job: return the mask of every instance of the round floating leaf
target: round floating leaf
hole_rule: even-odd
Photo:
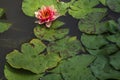
[[[120,33],[116,33],[118,34],[108,35],[107,38],[108,40],[115,43],[120,47]]]
[[[77,52],[79,52],[83,49],[81,44],[77,39],[76,37],[68,37],[64,38],[55,42],[49,44],[48,49],[47,47],[48,52],[51,52],[60,53],[60,55],[62,58],[66,58],[72,56],[76,56],[74,55],[79,53]]]
[[[120,12],[120,0],[107,0],[107,4],[110,9],[116,12]]]
[[[48,68],[52,68],[55,67],[60,60],[59,55],[54,53],[50,53],[45,55],[43,54],[39,54],[42,52],[43,52],[46,47],[41,41],[37,39],[33,39],[30,43],[27,43],[23,44],[21,49],[22,49],[20,53],[18,50],[15,50],[6,56],[7,61],[12,67],[20,69],[20,68],[31,71],[31,72],[36,73],[36,74],[41,73],[48,69]]]
[[[17,80],[15,79],[20,80],[36,80],[40,79],[40,76],[41,78],[43,74],[35,74],[28,71],[21,70],[15,69],[9,66],[10,65],[5,65],[5,69],[4,70],[5,76],[7,79],[8,80]]]
[[[40,79],[41,80],[63,80],[61,76],[59,75],[61,74],[49,74],[45,76]]]
[[[3,10],[5,9],[0,8],[0,19],[2,17],[5,11]]]
[[[108,32],[115,33],[116,33],[117,30],[118,32],[118,25],[115,21],[111,20],[103,22],[101,22],[102,18],[107,14],[104,12],[99,13],[101,12],[97,13],[92,13],[88,15],[83,19],[80,20],[78,24],[80,31],[88,34],[100,34]]]
[[[59,28],[63,25],[63,22],[57,21],[53,22],[53,25],[50,27],[52,28],[45,28],[47,27],[43,25],[35,27],[34,30],[34,32],[35,36],[41,40],[52,41],[63,38],[64,37],[68,34],[69,30],[67,29],[60,28],[62,29]]]
[[[120,51],[110,56],[110,63],[115,69],[120,70]]]
[[[1,22],[0,23],[0,33],[4,32],[4,31],[8,30],[11,25],[11,23]]]
[[[99,1],[97,0],[92,1],[94,0],[81,0],[83,1],[79,0],[77,2],[76,0],[73,4],[72,6],[71,4],[69,11],[68,11],[70,15],[71,15],[75,18],[78,19],[83,18],[87,15],[93,12],[104,12],[107,10],[104,8],[92,8],[99,4]],[[86,5],[87,5],[87,6],[86,7]]]
[[[61,15],[64,15],[65,14],[68,7],[69,7],[70,3],[58,2],[56,1],[58,0],[23,0],[22,5],[22,9],[25,14],[32,17],[34,16],[34,12],[41,8],[41,6],[46,5],[44,6],[49,6],[54,5],[55,7]]]
[[[64,80],[97,80],[92,74],[89,68],[88,67],[92,61],[96,58],[94,56],[88,55],[79,55],[81,56],[76,56],[68,59],[66,60],[62,60],[64,61],[60,62],[59,66],[52,71],[55,73],[61,73],[62,77],[63,75]],[[57,78],[56,80],[58,80]]]
[[[102,56],[98,56],[97,58],[91,66],[91,68],[94,74],[98,79],[99,77],[99,80],[113,79],[115,79],[120,80],[120,72],[115,70],[109,65],[108,60],[106,57]]]
[[[117,51],[118,50],[119,50],[117,46],[114,44],[109,44],[107,45],[101,49],[94,50],[88,49],[87,50],[90,54],[95,55],[108,55],[113,53]]]
[[[98,0],[104,5],[106,5],[107,0]]]
[[[103,36],[100,35],[96,36],[98,35],[89,35],[83,34],[81,37],[81,42],[82,40],[83,45],[89,49],[98,49],[103,46],[107,44],[108,44],[108,43]]]

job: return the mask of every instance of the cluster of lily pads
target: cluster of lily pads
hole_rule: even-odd
[[[6,58],[7,62],[5,66],[5,71],[4,69],[5,77],[9,80],[107,80],[111,79],[120,80],[120,47],[120,18],[117,22],[113,20],[109,20],[103,21],[101,20],[107,15],[107,6],[108,7],[115,12],[119,13],[120,11],[120,0],[115,0],[117,1],[111,0],[72,0],[69,2],[65,2],[54,0],[23,0],[22,7],[23,12],[28,16],[33,17],[34,17],[34,12],[38,10],[42,5],[48,6],[50,5],[54,5],[61,15],[65,15],[66,11],[67,12],[74,18],[79,20],[78,26],[80,31],[82,32],[82,35],[80,40],[75,36],[72,37],[68,35],[69,31],[69,29],[67,28],[63,28],[64,23],[58,20],[54,21],[50,28],[46,28],[44,24],[42,25],[37,25],[34,29],[34,33],[37,39],[33,39],[29,42],[21,45],[21,50],[14,50],[7,55]],[[102,4],[106,7],[102,8],[94,7],[98,5],[98,4]]]

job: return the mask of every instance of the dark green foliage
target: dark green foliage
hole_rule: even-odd
[[[120,30],[119,26],[120,24],[120,20],[119,18],[118,23],[114,20],[109,20],[103,21],[103,19],[107,14],[107,10],[106,8],[102,8],[94,7],[101,3],[102,4],[109,7],[112,11],[120,13],[120,0],[71,0],[70,2],[66,3],[62,1],[58,2],[57,0],[23,0],[22,7],[23,12],[28,16],[34,17],[34,12],[38,10],[42,5],[49,6],[54,5],[55,7],[61,15],[65,15],[67,11],[70,15],[79,20],[78,26],[80,31],[83,33],[81,37],[80,41],[75,37],[68,37],[69,30],[61,27],[65,24],[62,22],[57,20],[53,22],[51,27],[50,28],[46,28],[44,24],[42,25],[38,25],[38,26],[34,28],[34,32],[35,36],[39,39],[34,39],[28,43],[26,43],[22,44],[21,51],[15,50],[9,53],[6,57],[7,63],[10,65],[5,65],[5,69],[4,71],[5,75],[8,80],[39,80],[37,79],[44,80],[99,80],[97,79],[102,80],[113,79],[120,80],[120,47]],[[0,33],[6,31],[10,25],[8,22],[8,24],[0,22]],[[3,14],[4,10],[0,9],[0,18]],[[80,52],[88,53],[87,55],[83,54],[79,55]],[[48,41],[48,44],[45,44],[41,41]]]

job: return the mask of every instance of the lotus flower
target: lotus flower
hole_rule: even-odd
[[[41,9],[40,9],[36,12],[35,13],[35,17],[39,20],[37,21],[36,22],[36,23],[41,24],[45,24],[47,26],[45,27],[50,27],[53,21],[60,16],[56,9],[55,9],[53,5],[51,6],[42,6]]]

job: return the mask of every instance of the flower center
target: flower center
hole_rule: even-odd
[[[42,17],[44,19],[49,18],[50,17],[50,13],[49,10],[47,10],[43,12]]]

